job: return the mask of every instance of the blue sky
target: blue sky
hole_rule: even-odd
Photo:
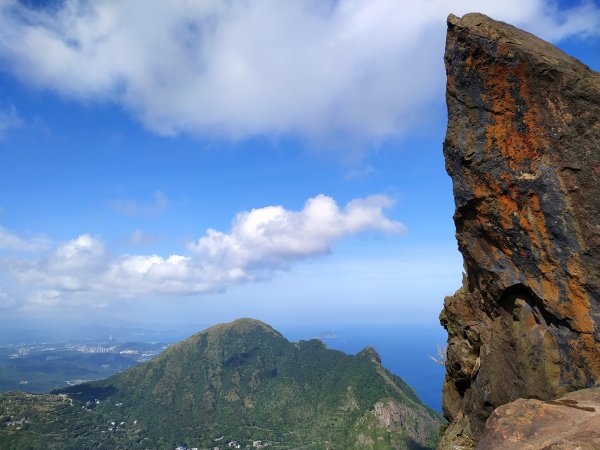
[[[446,15],[477,10],[510,22],[551,41],[596,70],[600,70],[600,6],[593,2],[547,2],[528,0],[498,2],[363,0],[273,2],[256,0],[248,2],[126,2],[2,2],[0,10],[0,320],[5,325],[85,322],[142,323],[211,323],[248,315],[276,324],[323,323],[435,323],[444,298],[461,284],[462,261],[454,241],[452,185],[445,172],[441,147],[445,131],[443,48]]]

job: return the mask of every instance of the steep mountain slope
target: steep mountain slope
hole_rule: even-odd
[[[464,258],[466,276],[462,288],[446,300],[440,320],[448,331],[448,347],[443,402],[446,417],[452,421],[450,432],[477,441],[490,414],[499,406],[521,397],[547,400],[562,396],[567,392],[593,386],[600,381],[600,211],[600,75],[541,39],[514,27],[479,14],[469,14],[461,18],[449,16],[446,50],[448,126],[444,148],[447,170],[452,179],[456,206],[455,219],[459,248]]]
[[[3,448],[100,448],[173,448],[180,444],[201,448],[225,447],[227,441],[234,440],[244,446],[259,440],[267,442],[273,448],[347,449],[352,448],[430,448],[435,446],[440,418],[420,402],[413,390],[400,379],[382,368],[375,350],[368,348],[354,356],[328,349],[318,340],[291,343],[267,324],[248,319],[209,328],[169,348],[151,361],[105,380],[72,387],[46,396],[11,393],[0,397],[0,442]]]

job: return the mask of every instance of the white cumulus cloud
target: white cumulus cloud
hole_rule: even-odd
[[[446,15],[478,11],[512,23],[553,41],[576,35],[599,35],[600,9],[590,0],[562,10],[556,2],[544,0],[509,0],[485,2],[478,0],[432,0],[420,1],[396,0],[210,0],[204,1],[176,0],[167,2],[156,0],[67,0],[32,9],[17,0],[0,1],[0,57],[5,68],[27,83],[78,100],[111,101],[123,106],[149,129],[159,134],[198,133],[237,138],[258,135],[291,133],[310,138],[344,136],[373,139],[399,135],[422,121],[430,112],[430,102],[442,96],[445,76],[442,63]]]
[[[98,237],[85,234],[57,246],[51,251],[32,259],[10,260],[9,270],[23,290],[30,305],[54,304],[98,300],[104,301],[122,298],[137,298],[146,296],[199,294],[224,290],[233,285],[269,279],[279,270],[287,269],[300,260],[328,253],[336,240],[370,230],[388,233],[400,233],[405,230],[402,224],[386,217],[383,210],[391,205],[391,199],[380,195],[354,200],[341,209],[331,197],[320,195],[308,200],[301,211],[291,211],[279,206],[269,206],[240,213],[234,218],[230,232],[225,232],[209,229],[204,236],[189,244],[186,252],[165,257],[157,255],[113,255]]]

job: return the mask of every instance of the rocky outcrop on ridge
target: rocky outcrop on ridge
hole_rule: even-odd
[[[459,248],[464,258],[465,274],[462,288],[446,300],[440,320],[449,333],[443,401],[444,413],[451,422],[444,440],[475,442],[480,439],[487,418],[498,407],[520,398],[556,399],[571,391],[595,386],[600,380],[600,87],[600,75],[548,43],[514,27],[479,14],[469,14],[461,18],[449,16],[446,50],[448,126],[444,149],[447,170],[452,179],[456,206],[455,221]]]

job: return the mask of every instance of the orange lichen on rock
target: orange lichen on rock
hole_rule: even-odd
[[[486,132],[488,152],[500,151],[503,160],[511,171],[516,172],[520,171],[531,172],[535,170],[535,162],[539,157],[546,145],[543,139],[544,133],[543,127],[536,123],[536,112],[528,102],[529,96],[524,74],[524,64],[520,63],[515,67],[511,67],[507,64],[491,66],[485,93],[482,98],[489,102],[490,110],[494,112],[492,124],[488,125]]]
[[[590,316],[590,299],[588,294],[583,287],[579,279],[580,270],[577,266],[577,262],[572,258],[567,265],[567,284],[568,294],[566,300],[567,307],[565,312],[565,316],[571,319],[572,327],[583,333],[590,333],[594,331],[595,327],[595,322]]]
[[[446,298],[441,320],[448,333],[448,355],[443,400],[445,414],[451,422],[448,434],[479,438],[487,416],[497,407],[520,397],[550,399],[567,392],[600,383],[600,257],[600,235],[596,224],[600,223],[600,116],[600,76],[549,44],[521,30],[478,14],[470,14],[460,19],[450,15],[446,49],[448,129],[444,146],[447,171],[452,178],[456,204],[455,219],[458,243],[465,262],[465,280],[456,295]]]

